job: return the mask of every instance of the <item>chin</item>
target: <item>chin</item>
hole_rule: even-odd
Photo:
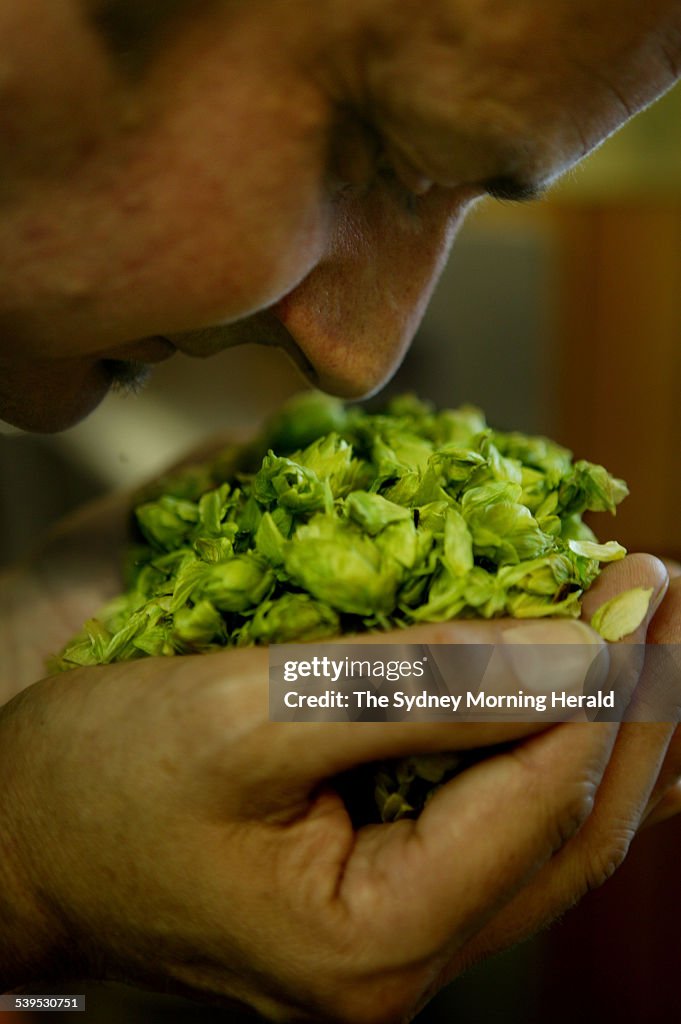
[[[27,432],[47,434],[59,432],[77,424],[98,406],[109,391],[112,384],[111,369],[101,362],[84,365],[73,365],[69,362],[64,366],[58,366],[46,374],[36,372],[22,373],[18,380],[13,380],[11,374],[5,378],[0,399],[0,419],[11,425]]]

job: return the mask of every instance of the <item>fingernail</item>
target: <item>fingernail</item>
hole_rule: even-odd
[[[647,614],[647,623],[649,623],[662,603],[669,587],[669,577],[652,593]]]
[[[561,691],[582,692],[588,676],[589,686],[596,687],[607,678],[609,662],[606,644],[590,629],[580,621],[536,621],[504,629],[502,633],[503,643],[499,647],[508,666],[512,671],[517,685],[527,690],[538,692]]]

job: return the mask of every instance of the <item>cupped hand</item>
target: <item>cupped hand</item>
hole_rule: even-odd
[[[6,850],[4,892],[9,905],[7,942],[21,934],[6,984],[52,969],[113,978],[227,1003],[236,998],[275,1020],[398,1021],[408,1019],[437,988],[478,955],[518,939],[528,928],[526,908],[533,928],[545,922],[610,873],[644,812],[669,740],[671,726],[621,729],[610,723],[565,724],[536,734],[536,725],[480,723],[276,723],[268,720],[267,652],[241,649],[207,657],[155,659],[67,673],[26,688],[0,715],[0,773],[12,782],[0,794]],[[505,743],[504,747],[442,788],[418,820],[354,829],[333,784],[334,775],[360,763],[404,754]],[[406,631],[382,639],[403,642],[494,642],[519,624],[502,620],[493,623],[461,622]],[[633,584],[664,590],[667,575],[657,561],[641,557],[610,567],[589,598],[596,603]],[[551,643],[571,642],[574,624],[557,622]]]
[[[660,679],[659,708],[666,708],[667,722],[648,721],[626,722],[621,725],[607,768],[594,795],[593,808],[581,828],[477,936],[453,958],[436,981],[434,991],[469,965],[536,931],[542,925],[565,912],[587,891],[599,887],[620,866],[637,831],[681,812],[681,730],[677,725],[681,712],[681,673],[674,679]],[[624,642],[652,645],[670,644],[678,651],[681,643],[681,576],[674,563],[665,563],[673,578],[667,587],[664,582],[651,602],[652,618],[646,631],[645,623]],[[609,566],[584,598],[584,618],[588,621],[596,608],[617,590],[644,585],[641,573],[650,556],[635,555],[616,565]],[[602,726],[595,724],[575,727],[596,730]],[[572,728],[568,725],[559,727],[560,732]],[[648,692],[658,684],[654,681]]]
[[[670,584],[664,600],[654,616],[647,637],[649,643],[669,645],[668,649],[670,660],[676,667],[675,687],[681,687],[681,565],[677,562],[664,561],[670,576]],[[670,742],[665,760],[651,797],[644,823],[646,827],[666,820],[681,812],[681,729],[677,727]]]

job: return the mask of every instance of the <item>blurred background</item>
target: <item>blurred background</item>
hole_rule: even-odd
[[[491,425],[547,434],[627,480],[632,491],[613,524],[600,517],[600,534],[616,537],[630,549],[681,556],[681,108],[678,88],[608,142],[541,201],[525,206],[486,202],[473,211],[463,229],[415,343],[388,391],[410,390],[448,407],[467,401],[483,407]],[[681,963],[677,918],[681,891],[678,868],[681,830],[675,821],[643,835],[617,876],[546,934],[470,972],[434,1002],[418,1021],[572,1022],[577,1014],[589,1020],[667,1021],[678,1016],[676,982]],[[49,523],[89,497],[142,482],[214,434],[254,429],[282,400],[303,386],[298,373],[274,350],[243,347],[203,363],[178,356],[157,369],[142,396],[109,398],[87,421],[57,437],[0,436],[0,564],[21,556]],[[147,1020],[235,1019],[233,1015],[157,1000],[121,988],[111,1000],[97,987],[89,992],[89,1020]]]

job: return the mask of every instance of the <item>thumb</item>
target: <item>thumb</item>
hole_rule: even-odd
[[[581,620],[590,623],[596,611],[606,602],[621,593],[634,588],[651,589],[651,593],[646,614],[643,620],[635,630],[623,639],[628,643],[645,643],[648,627],[668,588],[669,580],[667,569],[661,560],[651,555],[638,553],[626,556],[622,561],[608,564],[583,598]]]
[[[425,645],[429,652],[437,657],[436,645],[487,645],[495,647],[494,691],[515,692],[524,689],[535,693],[556,688],[555,645],[571,645],[571,654],[562,671],[566,688],[578,688],[593,668],[596,653],[607,646],[583,623],[572,621],[524,621],[500,619],[491,621],[465,620],[419,626],[394,632],[344,638],[343,643],[362,646],[375,645],[385,656],[385,645],[391,645],[390,658],[406,656],[405,645]],[[276,742],[285,746],[292,756],[289,761],[300,782],[312,783],[370,761],[401,757],[410,754],[477,748],[508,742],[546,728],[547,722],[493,721],[464,721],[432,722],[411,720],[387,722],[329,721],[302,722],[292,721],[277,723]],[[518,657],[518,644],[533,645],[532,658]],[[607,654],[599,662],[607,673]]]
[[[628,639],[635,643],[644,641],[647,625],[666,590],[668,579],[664,565],[656,558],[643,554],[630,556],[607,567],[585,597],[583,620],[458,620],[378,634],[346,637],[338,643],[400,645],[490,644],[500,655],[501,671],[495,674],[495,687],[502,692],[516,692],[520,689],[548,693],[556,690],[559,670],[561,688],[579,690],[588,675],[590,685],[597,686],[604,677],[625,678],[631,691],[635,688],[644,658],[629,658],[625,674],[609,663],[616,645],[606,645],[587,625],[596,608],[619,592],[637,586],[653,589],[648,612],[639,629]],[[295,752],[298,778],[309,783],[370,761],[400,757],[411,754],[483,747],[508,742],[541,730],[549,723],[505,721],[432,723],[419,721],[383,723],[355,722],[286,723],[280,739]],[[557,650],[567,652],[565,645],[571,645],[570,657],[561,657],[557,664]],[[532,657],[519,656],[519,643],[526,652],[532,646]],[[593,646],[599,645],[601,656],[596,660]]]

